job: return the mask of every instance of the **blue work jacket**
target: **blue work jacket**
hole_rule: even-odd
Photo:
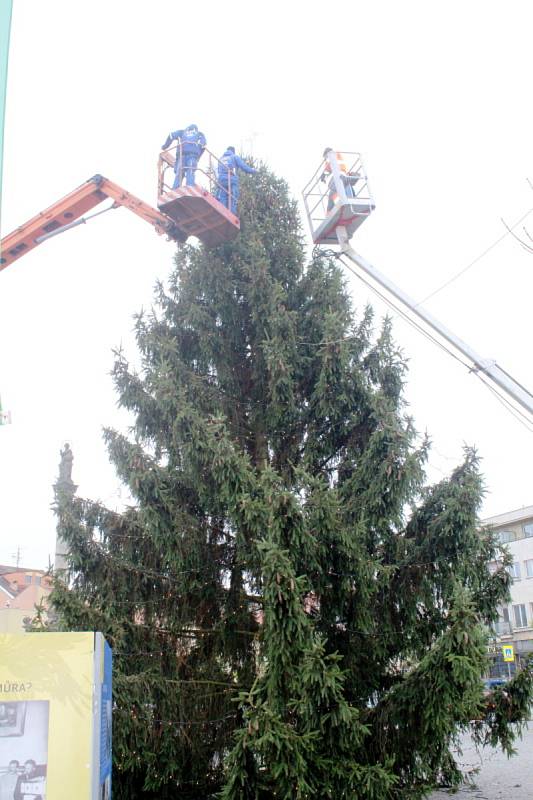
[[[234,184],[238,182],[237,170],[241,170],[246,173],[254,174],[258,171],[254,168],[249,166],[238,156],[229,150],[226,150],[219,161],[218,170],[218,181],[222,186],[227,185],[228,179]]]
[[[203,133],[198,130],[197,126],[193,125],[183,129],[174,131],[169,134],[162,148],[165,149],[175,140],[180,140],[181,144],[181,150],[183,154],[194,155],[199,158],[203,151],[206,145],[206,139]]]

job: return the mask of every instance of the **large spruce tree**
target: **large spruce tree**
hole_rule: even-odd
[[[120,352],[113,374],[121,406],[132,412],[134,424],[129,438],[109,429],[105,434],[111,460],[135,501],[122,514],[80,498],[58,497],[59,532],[70,548],[70,581],[59,578],[52,598],[62,628],[103,630],[114,650],[114,793],[117,798],[207,798],[220,792],[225,800],[320,798],[417,798],[437,783],[456,783],[461,777],[451,753],[458,734],[476,720],[475,737],[512,748],[513,724],[523,720],[532,686],[529,669],[488,704],[481,691],[486,655],[484,628],[509,590],[505,565],[492,576],[486,564],[502,555],[492,533],[479,530],[476,516],[483,490],[476,457],[470,450],[448,479],[425,487],[424,469],[429,443],[418,437],[401,396],[407,364],[392,340],[389,320],[376,327],[369,307],[354,312],[336,259],[316,252],[307,264],[297,210],[284,183],[262,166],[257,176],[243,179],[240,236],[218,248],[180,246],[170,281],[157,287],[154,311],[137,317],[136,328],[142,367],[134,371]]]

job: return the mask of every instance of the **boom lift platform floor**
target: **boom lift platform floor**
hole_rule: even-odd
[[[317,225],[316,229],[312,231],[314,244],[338,244],[337,230],[341,225],[346,229],[349,239],[375,208],[374,202],[366,200],[359,202],[350,199],[346,201],[339,199],[333,209],[329,212],[324,220]]]
[[[203,244],[210,247],[218,245],[235,237],[240,229],[240,223],[238,218],[215,198],[211,193],[202,187],[196,186],[183,186],[172,190],[168,190],[159,197],[158,206],[160,211],[175,222],[176,227],[183,235],[184,239],[191,235],[199,238]]]

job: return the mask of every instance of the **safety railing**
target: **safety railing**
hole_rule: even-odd
[[[205,147],[195,167],[184,165],[184,161],[182,149],[182,144],[179,140],[176,144],[161,152],[158,161],[158,196],[161,197],[173,191],[176,178],[175,164],[178,157],[180,166],[176,189],[192,184],[187,183],[188,174],[192,171],[194,180],[193,185],[206,190],[228,208],[232,206],[231,173],[226,170],[227,180],[222,183],[218,180],[220,160]]]
[[[336,151],[330,150],[325,156],[304,188],[303,193],[304,203],[310,226],[312,231],[316,231],[329,216],[334,214],[340,205],[353,205],[353,212],[359,216],[365,216],[370,214],[374,208],[374,204],[366,173],[359,153],[348,151]]]

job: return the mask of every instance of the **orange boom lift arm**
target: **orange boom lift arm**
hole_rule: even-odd
[[[86,222],[82,215],[107,199],[113,200],[112,208],[124,206],[151,224],[159,234],[165,234],[174,241],[183,242],[187,237],[176,225],[173,219],[144,202],[106,178],[97,174],[72,192],[6,236],[0,243],[0,271],[50,237]]]

